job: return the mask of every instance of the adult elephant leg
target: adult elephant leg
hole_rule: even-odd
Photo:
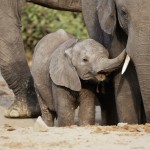
[[[119,122],[125,122],[134,124],[135,123],[140,123],[140,117],[139,119],[140,110],[141,96],[135,69],[131,62],[126,71],[122,76],[121,73],[121,69],[118,70],[113,73],[115,94],[116,103],[118,118]],[[116,33],[116,35],[114,35],[114,39],[113,39],[111,48],[110,53],[111,57],[116,57],[120,52],[121,54],[121,50],[124,49],[124,45],[126,45],[126,40],[121,37],[117,34],[117,30]],[[116,37],[119,36],[118,38]],[[119,37],[119,42],[118,40]],[[123,41],[120,41],[121,40]]]
[[[39,113],[39,107],[34,89],[33,82],[29,68],[26,60],[25,55],[22,37],[21,35],[20,24],[20,19],[19,14],[20,4],[18,0],[3,0],[1,1],[0,10],[0,17],[1,21],[0,26],[0,64],[1,72],[9,87],[9,88],[13,90],[15,96],[15,100],[13,104],[10,106],[6,112],[5,116],[8,117],[36,117]]]
[[[103,86],[105,87],[100,87],[102,88],[98,90],[103,93],[101,94],[99,93],[98,95],[101,107],[101,116],[102,118],[101,125],[116,125],[118,122],[118,118],[116,106],[115,96],[114,91],[113,80],[112,76],[109,76],[109,82],[105,82]],[[101,91],[105,90],[104,91],[104,92]]]
[[[144,108],[146,117],[146,120],[149,124],[150,122],[150,20],[145,20],[141,22],[143,23],[139,23],[139,27],[136,29],[138,29],[137,34],[138,32],[138,37],[136,40],[138,39],[138,41],[134,41],[133,43],[139,43],[133,47],[136,50],[133,52],[131,51],[129,52],[132,57],[133,61],[135,65],[139,82],[140,86],[141,93],[142,95]],[[129,47],[132,46],[132,43],[129,43],[128,48],[132,49]]]
[[[116,103],[118,115],[119,122],[126,122],[132,124],[134,124],[141,123],[140,119],[141,105],[140,105],[142,101],[141,102],[141,97],[139,88],[137,80],[135,75],[135,77],[132,75],[133,73],[134,75],[133,71],[134,69],[130,66],[126,72],[122,77],[120,74],[121,73],[115,75],[114,81],[115,89]],[[132,74],[131,74],[131,70],[132,72]]]

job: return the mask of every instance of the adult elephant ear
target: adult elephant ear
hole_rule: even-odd
[[[77,73],[75,68],[72,64],[70,59],[69,59],[65,53],[66,50],[71,48],[77,41],[77,39],[73,38],[72,38],[62,44],[55,50],[51,56],[50,65],[49,70],[50,76],[52,80],[56,85],[63,86],[70,89],[74,91],[80,91],[81,89],[81,85],[80,80]]]
[[[102,32],[103,40],[102,42],[105,47],[109,49],[111,44],[112,39],[116,26],[116,13],[115,4],[113,0],[99,0],[97,3],[97,9],[98,17],[100,25]]]

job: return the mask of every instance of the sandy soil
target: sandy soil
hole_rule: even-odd
[[[76,126],[66,127],[62,128],[54,127],[49,128],[44,132],[37,128],[37,124],[36,119],[12,119],[4,118],[4,111],[13,101],[13,93],[9,90],[2,77],[0,75],[0,97],[1,95],[0,102],[0,150],[7,150],[11,149],[20,150],[42,150],[40,149],[47,150],[129,150],[127,149],[136,150],[150,150],[150,124],[142,125],[134,125],[120,124],[117,126],[101,126],[97,125],[100,120],[98,117],[100,112],[98,108],[96,108],[96,115],[97,117],[95,126],[80,127]]]

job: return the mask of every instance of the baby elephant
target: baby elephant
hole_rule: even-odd
[[[35,48],[34,57],[33,55],[32,73],[35,83],[35,87],[40,105],[43,119],[45,123],[49,126],[54,126],[54,118],[57,117],[58,121],[58,126],[69,126],[74,124],[75,109],[79,106],[79,112],[78,117],[79,121],[79,125],[93,125],[95,122],[95,105],[96,87],[98,82],[104,79],[104,74],[113,70],[117,68],[123,61],[125,56],[125,52],[123,52],[116,58],[112,59],[108,59],[108,53],[106,49],[99,43],[91,39],[79,40],[64,31],[61,29],[56,32],[47,35],[41,39]]]

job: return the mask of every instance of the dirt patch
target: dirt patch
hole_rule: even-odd
[[[104,150],[111,149],[140,149],[149,150],[150,144],[150,128],[149,124],[147,125],[126,125],[129,127],[105,126],[92,126],[80,127],[76,126],[66,127],[52,127],[46,132],[38,132],[34,130],[34,127],[22,128],[17,127],[17,128],[11,126],[5,125],[4,126],[0,128],[1,135],[0,136],[0,145],[1,149],[35,149],[39,149],[49,150],[47,149],[56,150],[76,150],[80,149],[84,150],[88,150],[95,149],[93,150],[102,149],[106,149]]]

